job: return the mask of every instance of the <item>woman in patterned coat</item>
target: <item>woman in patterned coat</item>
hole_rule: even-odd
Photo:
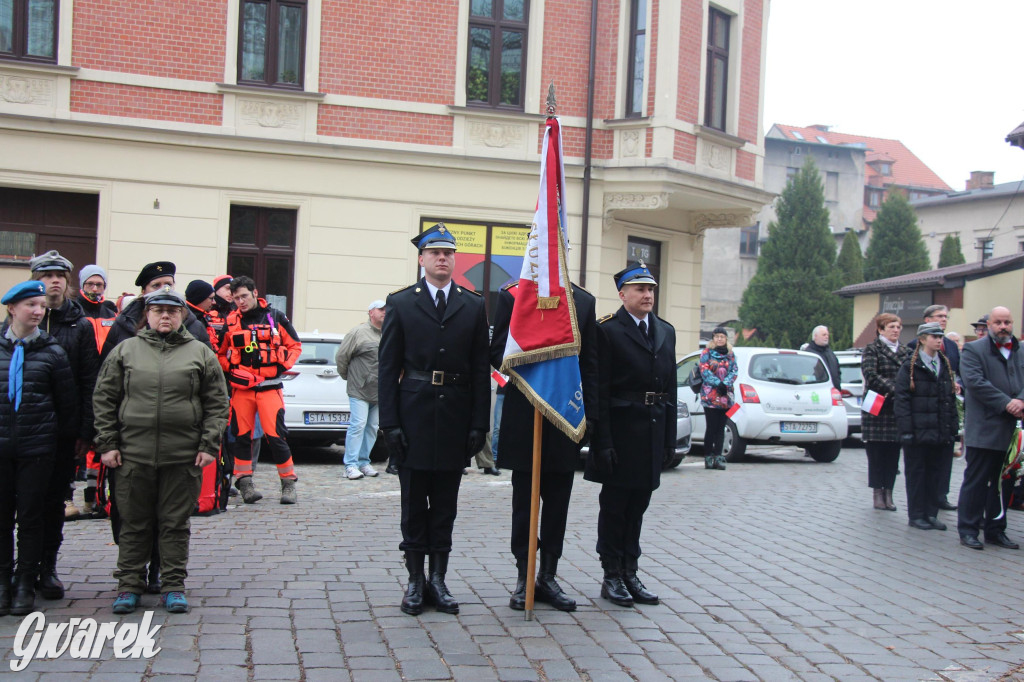
[[[699,367],[702,379],[701,400],[704,410],[706,425],[704,443],[706,469],[726,470],[726,461],[722,453],[724,434],[727,419],[726,412],[734,403],[733,385],[738,373],[738,368],[734,354],[730,348],[726,329],[718,327],[713,330],[711,344],[700,354]]]
[[[885,399],[878,416],[862,412],[862,434],[868,461],[868,485],[874,490],[874,509],[895,511],[892,494],[899,463],[900,441],[893,406],[895,394],[895,380],[901,366],[910,354],[909,348],[899,342],[902,323],[898,316],[888,313],[880,313],[875,319],[877,339],[865,347],[862,357],[862,370],[865,392],[873,391]]]

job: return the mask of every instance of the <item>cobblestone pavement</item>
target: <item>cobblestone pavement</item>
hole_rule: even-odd
[[[1022,553],[991,547],[980,553],[958,546],[954,513],[942,512],[950,531],[920,531],[907,527],[901,476],[896,490],[897,513],[872,510],[863,450],[846,448],[834,464],[817,464],[793,449],[754,448],[755,458],[724,471],[706,471],[697,457],[665,475],[646,516],[642,578],[662,599],[662,605],[622,609],[599,599],[600,564],[594,553],[598,487],[577,477],[559,580],[580,605],[575,613],[561,613],[539,604],[533,623],[507,607],[515,572],[508,548],[511,491],[507,472],[498,478],[472,471],[464,480],[447,585],[462,605],[458,617],[427,611],[418,619],[401,614],[398,607],[405,580],[399,544],[397,477],[346,481],[337,450],[308,451],[297,455],[300,504],[280,507],[273,468],[262,464],[256,478],[265,500],[214,517],[194,519],[188,595],[194,607],[189,614],[167,615],[148,594],[136,615],[112,616],[114,548],[105,521],[70,522],[59,565],[69,592],[65,600],[39,603],[50,622],[90,616],[101,622],[139,622],[145,609],[153,610],[161,651],[150,660],[115,660],[108,645],[103,660],[36,660],[21,674],[7,672],[19,618],[0,618],[0,674],[6,679],[55,679],[60,673],[107,682],[144,679],[261,680],[729,680],[956,680],[1024,679],[1017,671],[1024,658]],[[1024,537],[1024,514],[1011,512],[1009,535]],[[955,463],[953,501],[964,465]]]

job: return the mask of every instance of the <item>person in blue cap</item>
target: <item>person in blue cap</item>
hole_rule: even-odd
[[[600,483],[597,551],[605,571],[600,596],[617,605],[659,604],[659,597],[644,586],[637,574],[643,516],[649,504],[653,491],[659,487],[661,471],[675,456],[676,429],[675,328],[653,313],[656,280],[644,261],[631,264],[614,276],[622,306],[614,313],[598,320],[599,374],[598,428],[592,439],[584,476],[586,480]]]
[[[424,273],[424,279],[388,295],[378,356],[379,423],[401,483],[401,545],[410,579],[400,610],[409,615],[420,615],[426,603],[445,613],[459,613],[459,605],[447,589],[445,582],[462,472],[474,454],[482,448],[489,423],[490,393],[487,319],[482,295],[452,282],[456,245],[454,235],[440,222],[411,240],[419,251],[418,262]],[[423,565],[426,554],[430,557],[430,578],[424,579]]]
[[[44,513],[47,486],[54,469],[58,438],[70,434],[73,438],[78,406],[78,393],[67,356],[57,341],[38,328],[46,312],[46,286],[38,280],[16,284],[0,300],[8,308],[8,317],[0,331],[0,615],[26,615],[34,610],[35,586],[44,549]],[[13,569],[14,553],[14,531],[17,519],[17,567]]]

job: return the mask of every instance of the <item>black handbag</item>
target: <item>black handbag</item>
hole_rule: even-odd
[[[702,387],[703,381],[699,364],[696,364],[691,370],[690,374],[687,380],[687,384],[694,393],[699,393]]]

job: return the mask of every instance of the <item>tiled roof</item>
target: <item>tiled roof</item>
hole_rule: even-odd
[[[866,149],[865,184],[869,184],[876,171],[868,164],[874,159],[892,159],[892,176],[888,178],[886,184],[894,184],[905,187],[928,188],[949,191],[953,190],[917,157],[901,141],[828,131],[813,127],[802,127],[779,124],[774,124],[773,129],[777,131],[786,139],[808,143],[816,143],[820,137],[833,145],[863,145]],[[794,131],[804,138],[793,135]]]
[[[1024,123],[1022,123],[1007,136],[1006,140],[1015,146],[1024,147]]]
[[[989,188],[959,191],[913,200],[909,203],[915,208],[938,206],[967,201],[974,201],[1001,198],[1005,200],[1012,195],[1020,193],[1024,195],[1024,181],[1015,181],[997,184]]]
[[[983,266],[981,261],[977,261],[943,268],[882,279],[846,286],[834,293],[851,298],[859,294],[915,289],[943,287],[954,288],[962,286],[963,281],[1013,270],[1024,268],[1024,252],[1013,255],[986,259]]]

